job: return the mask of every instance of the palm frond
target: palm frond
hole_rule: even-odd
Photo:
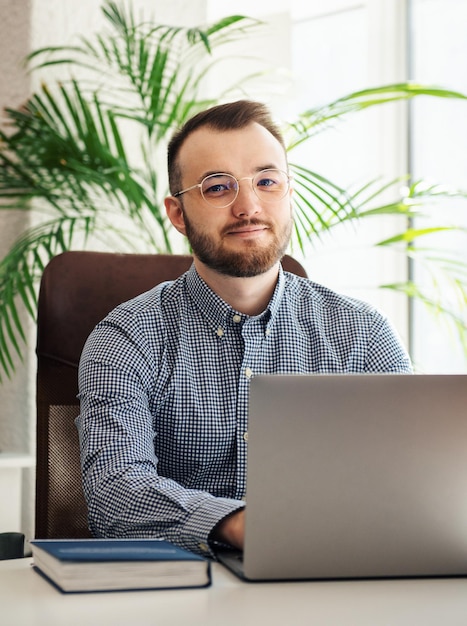
[[[418,277],[416,281],[412,278],[404,282],[380,285],[380,288],[397,291],[423,304],[426,309],[439,320],[452,329],[467,358],[467,264],[460,254],[450,247],[439,247],[446,236],[454,235],[464,239],[467,248],[467,229],[462,224],[420,225],[424,212],[436,215],[436,202],[443,199],[452,201],[453,197],[465,201],[467,193],[438,185],[428,185],[420,181],[409,186],[407,195],[393,205],[386,205],[360,212],[364,218],[386,215],[401,214],[407,216],[406,228],[376,242],[375,246],[388,248],[410,260],[412,264],[412,273]],[[420,245],[425,241],[431,242],[427,245]]]
[[[385,289],[401,293],[423,305],[430,314],[435,316],[439,323],[443,324],[448,330],[453,331],[453,335],[467,357],[467,275],[465,271],[465,263],[445,257],[434,259],[423,262],[417,257],[417,264],[423,264],[425,279],[425,285],[413,280],[408,280],[403,282],[379,285],[381,289]]]
[[[143,120],[150,134],[154,128],[159,128],[158,138],[184,121],[196,110],[202,108],[204,100],[197,106],[196,99],[201,78],[210,68],[212,50],[255,31],[260,21],[240,15],[224,18],[204,29],[191,29],[161,25],[154,26],[151,22],[135,25],[133,18],[112,1],[103,7],[104,14],[115,29],[115,33],[96,37],[94,41],[81,37],[79,45],[43,48],[30,54],[28,60],[36,70],[46,68],[50,65],[68,65],[85,68],[88,72],[89,90],[98,90],[109,98],[108,103],[116,113],[129,118]]]
[[[22,358],[22,346],[26,341],[26,335],[18,311],[18,302],[22,304],[31,317],[35,319],[37,304],[37,286],[44,269],[51,258],[71,247],[74,238],[79,230],[80,237],[86,238],[93,228],[90,218],[78,216],[73,218],[59,218],[28,230],[17,240],[7,256],[0,263],[0,370],[10,377],[14,369],[14,355]]]
[[[294,194],[293,198],[295,213],[296,234],[301,247],[303,250],[303,242],[315,236],[320,236],[322,232],[330,229],[334,225],[355,216],[355,211],[351,195],[341,187],[315,172],[295,164],[290,164],[290,169],[293,179]]]
[[[413,82],[391,84],[357,91],[346,95],[324,105],[309,109],[298,115],[297,119],[289,123],[286,131],[288,139],[288,149],[291,150],[318,133],[328,128],[337,121],[347,116],[367,109],[371,107],[398,101],[407,101],[415,97],[424,96],[443,98],[466,100],[467,96],[463,93],[434,86],[428,86]]]

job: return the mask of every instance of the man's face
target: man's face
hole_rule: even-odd
[[[198,187],[194,188],[176,199],[171,198],[166,201],[168,215],[177,229],[188,237],[194,256],[208,267],[222,274],[238,277],[248,277],[261,274],[272,268],[286,252],[292,229],[291,192],[279,201],[267,202],[258,198],[253,190],[251,180],[240,180],[238,195],[232,205],[222,208],[211,207],[203,198]],[[180,151],[179,158],[183,189],[199,183],[208,175],[221,172],[233,175],[239,180],[244,177],[252,177],[260,170],[271,168],[287,171],[286,159],[282,145],[263,127],[254,123],[245,128],[229,131],[216,131],[209,128],[200,128],[187,138]]]

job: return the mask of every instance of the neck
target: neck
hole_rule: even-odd
[[[199,275],[213,291],[233,308],[238,311],[247,315],[258,315],[266,309],[272,296],[277,283],[279,268],[279,263],[275,264],[271,269],[264,273],[257,276],[245,278],[227,276],[209,268],[195,257],[194,262]]]

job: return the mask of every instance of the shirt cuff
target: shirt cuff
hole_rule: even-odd
[[[244,508],[246,503],[244,501],[224,498],[212,498],[205,502],[192,513],[183,528],[183,542],[189,550],[210,558],[215,558],[215,553],[213,550],[213,545],[210,541],[210,536],[213,530],[224,518],[238,510]]]

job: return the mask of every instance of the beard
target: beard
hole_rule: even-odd
[[[220,240],[216,240],[213,236],[201,233],[187,217],[184,210],[184,219],[186,234],[194,255],[209,268],[221,274],[233,277],[240,277],[244,278],[257,276],[264,273],[270,269],[282,258],[286,251],[291,237],[293,221],[291,216],[280,232],[274,230],[272,224],[262,220],[254,219],[235,222],[235,228],[240,228],[248,226],[265,226],[269,228],[271,233],[271,242],[266,246],[261,246],[254,240],[244,240],[244,249],[240,251],[229,250],[224,243],[224,235],[232,229],[232,224],[222,230]]]

